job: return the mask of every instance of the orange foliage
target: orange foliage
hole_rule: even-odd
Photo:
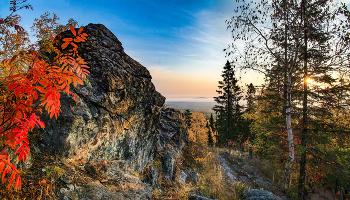
[[[11,163],[9,153],[9,148],[16,149],[15,154],[18,154],[18,160],[25,162],[30,150],[27,136],[28,132],[35,127],[44,128],[45,124],[42,122],[37,114],[42,113],[43,106],[50,116],[57,118],[60,111],[60,92],[63,91],[74,96],[76,95],[69,91],[71,82],[75,86],[84,84],[83,82],[88,74],[87,64],[77,53],[77,47],[76,43],[85,41],[87,34],[82,32],[83,26],[76,32],[74,28],[70,24],[70,29],[73,35],[73,38],[64,38],[61,47],[57,48],[53,44],[59,45],[62,41],[59,35],[56,40],[52,34],[50,40],[45,41],[47,45],[42,47],[41,51],[28,50],[24,50],[8,59],[2,59],[0,63],[2,69],[9,69],[1,71],[0,90],[0,149],[0,175],[2,172],[2,184],[8,183],[9,190],[13,185],[16,190],[21,188],[21,184],[20,171]],[[56,56],[52,59],[47,59],[38,52],[43,51],[54,53]],[[0,25],[9,24],[8,18],[4,19],[0,18]],[[11,21],[10,25],[14,27],[18,25],[16,21]],[[28,67],[24,70],[13,70],[24,66]]]
[[[206,128],[207,119],[206,119],[204,114],[196,111],[193,114],[192,112],[191,126],[189,130],[189,139],[192,141],[207,145],[208,135],[208,128]]]

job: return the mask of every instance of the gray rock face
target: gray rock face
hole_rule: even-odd
[[[165,180],[171,181],[173,176],[174,170],[174,166],[176,159],[175,155],[176,153],[173,148],[172,146],[168,146],[165,150],[164,154],[161,161],[162,162],[162,166],[163,176],[167,179]]]
[[[191,183],[195,185],[197,185],[197,183],[199,178],[197,172],[190,170],[185,170],[185,172],[187,175],[186,183]]]
[[[221,171],[228,176],[231,180],[232,181],[237,181],[237,179],[232,170],[227,164],[227,162],[221,155],[217,155],[217,158],[220,163],[220,164],[222,167]]]
[[[180,170],[176,172],[176,176],[175,180],[182,184],[185,184],[186,183],[187,175],[184,171]]]
[[[158,173],[156,169],[153,164],[151,164],[145,167],[141,173],[141,181],[150,185],[153,187],[154,186],[158,183]]]
[[[156,154],[157,159],[161,162],[161,169],[162,173],[166,180],[170,181],[174,180],[173,179],[175,164],[176,160],[181,153],[183,149],[187,146],[188,140],[188,132],[184,125],[183,126],[184,122],[182,118],[182,113],[172,108],[163,108],[161,111],[161,119],[160,126],[158,130],[159,136],[157,143],[157,151],[163,153],[159,154]]]
[[[157,150],[163,150],[166,145],[166,144],[171,143],[171,144],[177,152],[178,155],[187,145],[188,141],[188,135],[187,128],[184,127],[184,122],[181,118],[182,114],[181,112],[172,108],[163,108],[161,111],[161,119],[160,126],[158,130],[159,134],[159,137],[157,143]]]
[[[86,85],[77,87],[71,90],[77,95],[76,100],[63,93],[61,97],[61,113],[58,119],[43,119],[46,125],[45,129],[41,132],[44,137],[44,143],[49,147],[68,159],[94,162],[104,160],[125,160],[131,169],[140,172],[147,164],[152,162],[154,153],[157,146],[159,133],[158,128],[160,124],[160,111],[165,99],[155,88],[151,81],[151,76],[148,70],[124,52],[121,42],[104,26],[100,24],[89,24],[83,29],[88,35],[88,39],[85,43],[79,44],[79,55],[88,62],[90,74],[87,78],[93,87]],[[62,36],[70,33],[66,32]]]

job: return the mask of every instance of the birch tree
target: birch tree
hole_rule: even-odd
[[[306,141],[302,138],[307,134],[308,114],[308,98],[309,93],[306,81],[310,78],[310,74],[316,78],[321,82],[330,77],[327,71],[333,71],[340,70],[343,72],[347,72],[344,61],[347,54],[348,48],[347,39],[348,41],[348,22],[349,15],[345,4],[337,5],[333,4],[329,1],[316,1],[274,0],[272,1],[262,0],[258,3],[253,1],[249,2],[242,0],[235,11],[236,13],[231,19],[226,21],[228,26],[232,33],[232,37],[234,41],[244,41],[244,49],[237,44],[241,43],[232,43],[226,51],[228,56],[232,55],[234,60],[238,61],[240,69],[245,70],[254,70],[268,75],[270,79],[275,79],[282,82],[284,86],[283,97],[285,102],[286,128],[288,132],[288,136],[289,156],[286,163],[285,168],[284,184],[285,188],[289,188],[291,167],[294,160],[294,150],[293,135],[291,115],[302,113],[303,129],[301,136],[302,144],[304,148],[301,152],[302,156],[299,184],[300,196],[304,193],[303,189],[305,181],[305,162],[304,164],[305,157]],[[295,86],[302,84],[303,99],[301,101],[302,112],[294,112],[291,110],[292,102],[292,94]],[[340,15],[344,16],[342,19]]]
[[[240,68],[244,70],[248,69],[257,71],[265,74],[276,73],[276,71],[283,72],[284,77],[274,77],[285,84],[284,88],[286,109],[286,127],[288,131],[289,157],[286,163],[285,170],[285,176],[284,187],[289,188],[289,177],[291,166],[294,160],[294,152],[293,135],[291,123],[291,100],[292,76],[295,69],[298,57],[300,53],[300,23],[295,16],[291,15],[286,0],[282,2],[276,1],[270,2],[263,0],[260,3],[241,1],[242,4],[234,11],[239,14],[234,16],[231,19],[226,21],[228,27],[232,32],[232,37],[234,41],[242,40],[245,41],[244,52],[235,44],[230,45],[227,51],[227,55],[233,54],[235,59],[240,60]],[[273,67],[273,62],[277,62],[282,68]],[[279,53],[284,51],[284,54]]]

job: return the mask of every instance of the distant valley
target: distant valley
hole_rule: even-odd
[[[179,109],[184,110],[188,109],[192,111],[192,112],[195,111],[201,112],[206,114],[213,113],[215,112],[211,109],[216,105],[216,102],[204,102],[186,101],[166,101],[165,104],[167,106]]]

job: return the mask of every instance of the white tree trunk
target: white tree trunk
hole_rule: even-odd
[[[287,90],[287,97],[286,116],[286,122],[288,134],[289,155],[285,167],[284,182],[284,186],[285,188],[289,188],[290,186],[290,181],[291,167],[294,160],[294,148],[293,135],[291,123],[291,74],[289,71],[288,75]]]

